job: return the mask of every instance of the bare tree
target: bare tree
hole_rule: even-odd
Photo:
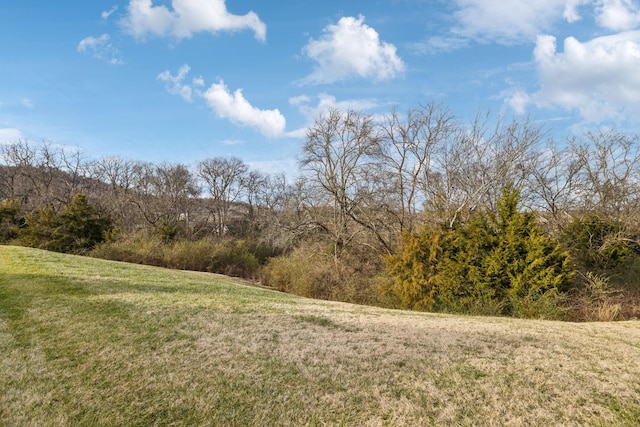
[[[154,183],[156,188],[156,195],[162,201],[166,212],[165,217],[168,222],[175,222],[180,223],[184,232],[189,236],[190,234],[190,225],[191,211],[194,205],[194,200],[199,194],[199,188],[193,175],[185,165],[179,164],[172,165],[168,164],[163,164],[156,167],[156,178]]]
[[[54,144],[48,141],[36,144],[23,139],[11,144],[5,144],[0,147],[0,157],[2,161],[2,174],[0,174],[0,190],[5,198],[19,200],[27,212],[39,206],[49,206],[56,210],[67,205],[78,192],[86,190],[85,186],[88,185],[86,162],[80,150]]]
[[[236,157],[225,158],[221,157],[209,159],[203,161],[198,164],[198,175],[204,183],[204,188],[211,197],[209,209],[213,215],[213,219],[215,226],[215,231],[218,236],[223,236],[228,229],[230,221],[230,212],[233,204],[238,202],[244,191],[247,178],[248,168],[246,164]]]
[[[194,199],[199,193],[194,177],[186,166],[181,164],[167,164],[155,165],[148,163],[136,163],[132,169],[133,174],[134,192],[130,202],[135,204],[149,225],[156,226],[163,224],[174,225],[181,225],[184,232],[188,234],[190,225],[189,218],[190,211],[194,204]]]
[[[443,106],[432,103],[408,111],[404,119],[394,110],[385,119],[381,126],[383,137],[381,160],[382,182],[386,190],[378,193],[388,195],[388,200],[383,203],[397,224],[394,228],[397,235],[405,231],[413,231],[418,212],[422,210],[427,196],[424,190],[431,184],[430,179],[432,157],[437,146],[448,140],[457,129],[453,115]]]
[[[296,244],[312,235],[316,229],[316,225],[309,213],[308,207],[313,203],[312,198],[308,197],[308,187],[302,177],[289,181],[284,174],[266,176],[266,181],[258,198],[258,203],[261,207],[261,213],[258,219],[260,228],[260,234],[259,241],[275,249],[285,250],[292,249]]]
[[[524,186],[530,164],[534,156],[534,150],[544,138],[544,130],[530,121],[513,121],[506,124],[500,119],[491,127],[488,113],[484,115],[478,115],[469,127],[459,127],[452,138],[441,140],[432,158],[432,170],[427,179],[427,207],[431,210],[439,213],[451,228],[464,213],[483,207],[495,211],[501,188],[508,183],[513,183],[517,189]]]
[[[314,195],[320,198],[321,202],[313,213],[317,225],[327,232],[333,242],[335,259],[338,259],[343,248],[351,244],[362,229],[361,221],[356,221],[357,215],[356,210],[364,193],[368,195],[366,174],[368,169],[375,167],[376,161],[379,151],[379,138],[371,116],[363,115],[351,110],[344,112],[332,110],[325,115],[317,119],[307,132],[306,142],[303,148],[301,164],[304,172],[308,178],[308,182],[314,189]],[[330,211],[328,217],[323,212],[327,207]]]
[[[19,200],[23,205],[29,203],[30,199],[35,196],[36,190],[34,187],[33,182],[28,179],[29,174],[36,168],[37,150],[27,139],[21,139],[11,144],[0,145],[0,158],[3,164],[2,185],[2,193],[4,198],[15,200]]]
[[[264,193],[265,187],[268,182],[268,177],[260,172],[258,171],[247,171],[243,180],[243,197],[246,204],[247,213],[245,223],[246,224],[245,231],[250,237],[255,238],[260,228],[261,202],[261,197]]]
[[[51,142],[45,141],[38,146],[35,168],[29,171],[27,175],[35,188],[42,205],[48,205],[53,206],[56,201],[54,208],[59,208],[60,202],[54,193],[57,187],[54,182],[56,175],[60,173],[62,161],[61,162],[60,153]]]
[[[90,165],[81,150],[76,148],[60,148],[59,152],[60,166],[60,170],[63,174],[59,174],[60,179],[58,187],[59,195],[58,200],[65,205],[68,205],[78,193],[86,193],[90,189],[91,183],[88,178],[90,175]]]
[[[613,217],[617,219],[623,219],[635,213],[640,204],[640,147],[637,135],[630,135],[614,130],[599,130],[595,132],[587,132],[586,141],[578,142],[574,140],[572,147],[574,154],[577,158],[581,167],[579,178],[580,182],[579,194],[585,210],[592,211]]]
[[[577,204],[579,183],[578,176],[581,170],[581,163],[571,150],[560,150],[556,145],[550,145],[545,149],[540,151],[529,169],[529,178],[527,196],[524,202],[529,204],[532,210],[548,214],[544,217],[549,221],[550,229],[556,231],[560,230]]]
[[[105,188],[95,188],[95,192],[102,195],[101,205],[109,212],[113,219],[123,228],[129,231],[133,231],[139,224],[137,217],[137,212],[133,209],[132,198],[136,198],[133,189],[135,178],[134,170],[135,162],[118,157],[103,157],[91,163],[90,168],[92,178],[97,180],[105,184]]]

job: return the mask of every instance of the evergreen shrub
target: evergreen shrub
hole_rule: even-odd
[[[20,216],[20,203],[16,200],[2,200],[0,203],[0,243],[5,243],[17,237],[19,229],[23,222],[23,220]]]
[[[403,236],[399,251],[387,259],[389,279],[386,283],[384,291],[396,295],[400,306],[418,310],[527,317],[559,318],[563,316],[561,305],[564,294],[570,287],[574,270],[567,254],[556,241],[543,233],[532,213],[523,213],[518,210],[519,192],[509,185],[503,188],[496,213],[477,211],[472,213],[468,222],[455,224],[452,228],[433,225],[425,225],[420,232]]]
[[[61,213],[57,214],[51,206],[39,208],[25,218],[25,223],[18,233],[18,243],[28,246],[59,252],[86,254],[98,244],[105,241],[106,237],[112,228],[112,221],[88,203],[85,195],[77,194]]]

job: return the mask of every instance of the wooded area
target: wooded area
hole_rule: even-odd
[[[90,159],[78,150],[49,142],[35,143],[23,139],[0,147],[0,241],[174,268],[211,271],[257,279],[274,288],[313,297],[424,310],[585,320],[612,320],[636,317],[640,314],[640,160],[638,136],[607,128],[561,140],[552,138],[542,125],[527,119],[507,121],[484,113],[467,122],[455,116],[447,107],[434,102],[402,113],[394,110],[380,118],[354,111],[333,110],[318,118],[309,129],[300,155],[300,170],[296,178],[253,171],[239,158],[214,157],[195,164],[155,164],[116,157]]]

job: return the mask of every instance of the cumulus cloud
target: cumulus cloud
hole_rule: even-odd
[[[518,114],[523,114],[526,112],[527,108],[532,102],[532,98],[529,94],[522,90],[517,90],[513,91],[504,91],[501,95],[511,92],[505,99],[505,103]]]
[[[564,8],[563,17],[567,22],[572,23],[579,21],[583,18],[582,17],[578,10],[579,7],[588,4],[593,0],[567,0]]]
[[[193,86],[197,87],[205,85],[201,77],[195,78],[192,80],[191,85],[183,83],[190,70],[190,66],[186,64],[179,68],[177,76],[172,76],[168,70],[161,73],[157,76],[157,79],[165,82],[167,91],[172,94],[178,95],[188,102],[192,102]]]
[[[582,13],[588,10],[593,13],[597,24],[603,28],[616,31],[626,31],[636,28],[640,23],[640,9],[634,0],[547,0],[525,1],[513,0],[506,2],[502,0],[454,0],[454,11],[453,15],[455,22],[450,32],[454,37],[462,37],[487,42],[496,42],[506,44],[534,41],[536,36],[542,33],[549,33],[555,24],[563,20],[572,24],[582,19]],[[448,39],[436,38],[435,42]]]
[[[311,39],[302,52],[316,63],[314,71],[298,83],[304,84],[315,84],[330,83],[346,80],[353,77],[369,78],[378,81],[395,78],[405,71],[405,65],[396,52],[396,47],[389,43],[381,41],[376,30],[365,24],[363,15],[357,18],[351,17],[343,17],[334,25],[328,25],[323,31],[322,37],[317,40]]]
[[[110,43],[110,36],[107,34],[102,34],[101,36],[97,37],[90,36],[85,38],[80,41],[77,47],[77,52],[89,54],[93,57],[113,65],[118,65],[123,63],[119,50]]]
[[[193,78],[189,83],[185,82],[190,71],[189,65],[184,64],[175,76],[168,71],[164,71],[157,76],[158,80],[165,82],[167,92],[179,96],[190,103],[195,97],[203,98],[215,113],[220,117],[241,125],[251,127],[256,129],[265,136],[270,138],[283,136],[286,125],[285,118],[278,109],[268,110],[259,109],[251,105],[243,95],[242,89],[237,89],[232,94],[222,80],[212,85],[205,91],[201,90],[205,83],[202,77]]]
[[[518,92],[506,101],[517,111],[523,111],[529,103],[541,107],[557,106],[570,110],[577,110],[586,122],[595,122],[626,117],[640,118],[640,108],[638,101],[640,94],[640,31],[631,31],[608,36],[599,37],[583,43],[572,37],[564,39],[563,52],[558,52],[555,37],[548,35],[538,36],[534,53],[534,58],[538,71],[540,82],[540,90],[534,93]]]
[[[626,31],[636,28],[640,22],[640,8],[631,0],[598,0],[596,3],[596,21],[601,27],[616,31]]]
[[[212,33],[216,33],[220,31],[238,31],[246,29],[253,30],[256,38],[261,41],[266,41],[266,26],[255,13],[251,11],[244,15],[233,15],[227,11],[225,0],[171,0],[172,10],[164,5],[153,5],[153,0],[130,0],[127,10],[127,14],[121,23],[125,31],[140,41],[149,35],[164,37],[169,36],[174,37],[178,40],[191,37],[195,33],[206,31]]]
[[[608,31],[629,31],[637,28],[640,24],[640,6],[636,0],[539,0],[531,1],[509,0],[453,0],[452,26],[446,34],[437,35],[415,46],[418,52],[429,53],[454,50],[467,46],[471,40],[486,43],[497,43],[507,45],[523,43],[534,43],[539,34],[552,34],[555,27],[563,21],[571,24],[581,20],[585,14],[593,18],[598,26]]]
[[[268,137],[277,137],[283,135],[286,124],[286,120],[278,109],[270,110],[262,110],[253,106],[245,99],[241,89],[237,89],[232,94],[221,79],[219,83],[213,84],[202,94],[211,108],[216,112],[219,117],[225,118],[239,124],[244,125],[258,129],[262,134]]]
[[[456,35],[486,41],[509,44],[524,41],[531,41],[542,32],[548,32],[553,24],[563,19],[572,22],[579,20],[578,6],[588,2],[588,0],[537,0],[533,1],[475,0],[455,0],[457,9],[453,16],[457,22],[451,32]]]

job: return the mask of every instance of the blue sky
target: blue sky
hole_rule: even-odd
[[[78,147],[90,157],[119,156],[135,160],[192,164],[216,156],[237,156],[256,169],[269,172],[292,171],[304,140],[304,131],[322,111],[332,107],[351,108],[371,114],[385,114],[394,107],[402,111],[422,103],[442,102],[460,117],[472,117],[478,109],[491,109],[495,114],[529,116],[561,135],[577,134],[591,127],[612,125],[637,133],[640,119],[640,1],[628,0],[353,0],[347,1],[163,0],[56,1],[22,0],[1,2],[0,13],[0,143],[26,139]]]

